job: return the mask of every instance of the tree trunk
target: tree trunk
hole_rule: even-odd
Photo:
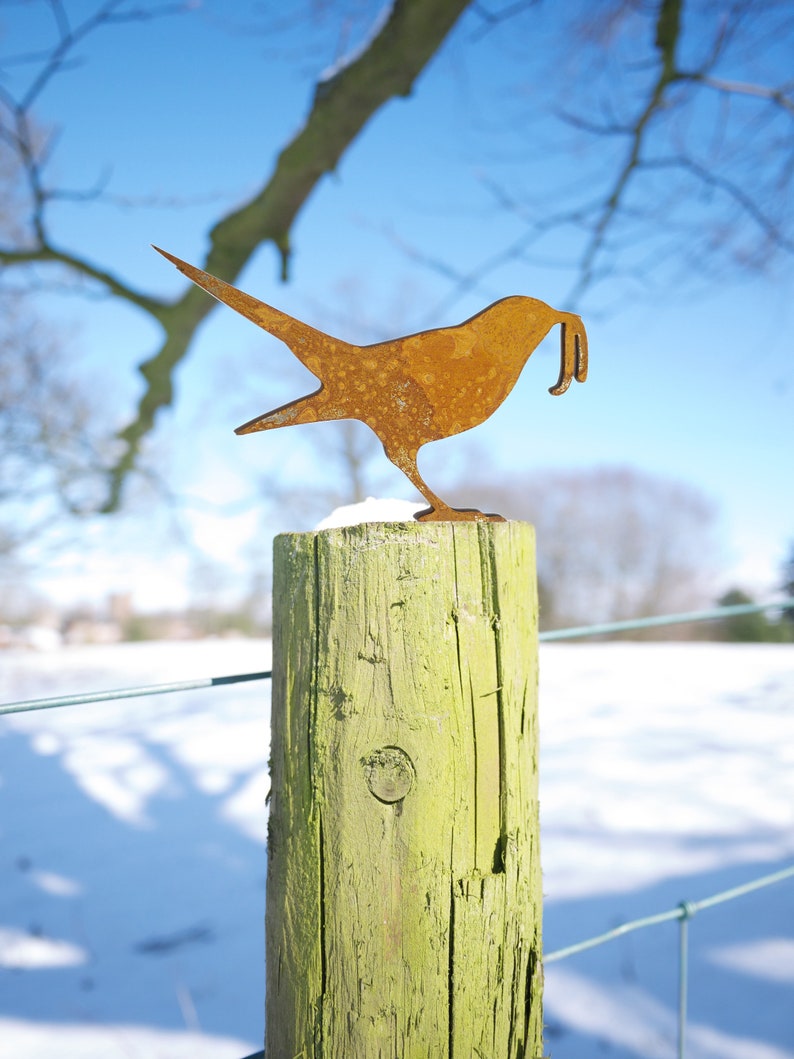
[[[267,903],[267,1059],[510,1059],[542,1056],[541,888],[537,796],[537,620],[533,529],[524,523],[374,524],[278,537],[275,544],[272,782]]]

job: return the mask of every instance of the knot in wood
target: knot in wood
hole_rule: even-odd
[[[379,801],[389,804],[401,801],[410,791],[415,777],[415,769],[409,756],[400,748],[391,746],[375,750],[363,761],[365,778],[370,791]]]

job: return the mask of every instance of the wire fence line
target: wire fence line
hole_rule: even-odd
[[[0,715],[84,704],[171,693],[269,679],[272,675],[271,670],[252,673],[206,678],[160,684],[62,696],[15,702],[0,706]]]
[[[543,962],[546,966],[614,940],[628,933],[675,920],[679,921],[679,964],[677,1020],[677,1059],[686,1059],[687,1007],[689,967],[689,922],[696,913],[771,885],[794,878],[794,865],[698,901],[682,901],[675,908],[628,922],[609,931],[544,955]],[[270,679],[273,671],[258,672],[88,693],[21,701],[0,705],[0,715],[200,689]],[[539,640],[545,642],[588,637],[669,625],[722,619],[726,617],[794,608],[794,599],[762,604],[741,604],[698,611],[547,631],[539,634]],[[264,1059],[265,1051],[259,1051],[246,1059]]]
[[[679,959],[677,1025],[677,1059],[685,1059],[688,1006],[688,983],[689,921],[699,912],[738,898],[755,891],[794,878],[794,864],[786,868],[697,901],[682,901],[673,909],[631,921],[604,933],[544,955],[543,962],[544,966],[588,950],[614,940],[628,933],[674,920],[679,921]]]
[[[679,920],[679,957],[677,1019],[676,1059],[686,1059],[686,1036],[688,1012],[689,946],[688,930],[690,921],[697,913],[772,885],[794,878],[794,864],[789,867],[697,901],[683,900],[673,909],[627,922],[609,931],[544,955],[543,960],[544,966],[573,956],[617,939],[625,934],[675,920]],[[264,1050],[246,1057],[246,1059],[265,1059]]]
[[[722,903],[732,900],[773,884],[794,877],[794,864],[792,866],[698,901],[682,901],[674,909],[628,922],[604,933],[544,955],[543,962],[549,964],[601,945],[633,931],[676,919],[684,923],[698,912]]]
[[[257,672],[96,692],[18,701],[0,705],[0,715],[155,695],[270,679],[273,671]],[[642,618],[541,632],[538,637],[539,641],[546,642],[589,637],[662,626],[723,619],[729,617],[775,610],[794,609],[794,598],[782,601],[759,604],[741,604],[683,613]]]
[[[758,604],[735,604],[704,610],[626,620],[546,631],[539,634],[539,640],[544,642],[567,639],[579,638],[679,624],[722,619],[728,617],[759,613],[777,609],[781,610],[794,609],[794,598],[781,601]]]

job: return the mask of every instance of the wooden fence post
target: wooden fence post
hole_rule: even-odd
[[[541,886],[537,802],[537,618],[533,528],[523,523],[377,523],[280,537],[275,540],[272,769],[266,926],[267,942],[266,1058],[271,1059],[538,1059],[542,1054]]]

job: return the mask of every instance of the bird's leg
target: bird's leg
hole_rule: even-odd
[[[449,506],[429,488],[420,475],[417,464],[418,449],[410,452],[404,449],[389,449],[384,447],[387,456],[409,479],[431,506],[425,511],[419,512],[414,516],[417,521],[427,522],[434,521],[506,521],[503,517],[497,514],[486,514],[476,509],[456,509]]]
[[[291,425],[302,424],[321,421],[338,417],[329,416],[325,407],[327,403],[327,396],[322,386],[318,390],[311,394],[283,405],[252,420],[235,429],[235,433],[239,435]]]

